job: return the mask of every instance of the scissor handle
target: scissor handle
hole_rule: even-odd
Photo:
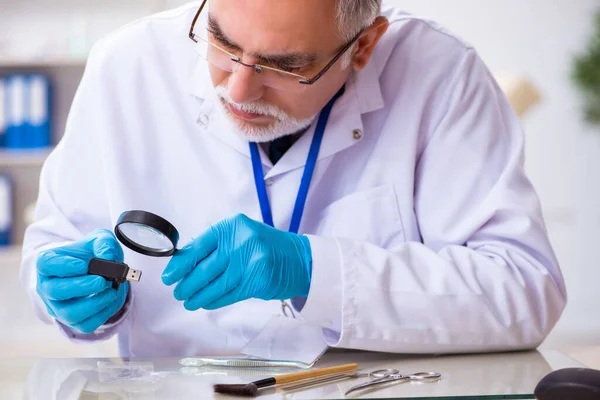
[[[415,373],[407,375],[408,378],[412,380],[421,381],[433,381],[438,380],[441,378],[441,374],[436,372],[417,372],[419,373]]]
[[[397,369],[379,369],[381,370],[376,370],[371,372],[369,375],[374,378],[386,378],[391,376],[394,375],[400,374],[400,371]]]

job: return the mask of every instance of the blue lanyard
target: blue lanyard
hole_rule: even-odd
[[[345,89],[343,86],[322,111],[320,115],[308,155],[305,169],[301,181],[294,208],[290,225],[289,232],[298,233],[309,189],[321,144],[330,113],[336,100],[343,95]],[[262,164],[257,144],[252,142],[250,148],[255,184],[262,214],[263,222],[271,226],[274,226],[273,220],[264,178]]]

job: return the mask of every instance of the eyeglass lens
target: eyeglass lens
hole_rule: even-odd
[[[257,66],[258,69],[257,74],[262,80],[264,85],[279,90],[291,92],[303,92],[305,89],[305,85],[299,83],[301,78],[298,76],[264,66]],[[201,57],[214,66],[222,70],[229,72],[235,72],[240,68],[253,68],[241,65],[238,58],[210,42],[205,39],[201,38],[204,43],[206,48],[198,52]]]

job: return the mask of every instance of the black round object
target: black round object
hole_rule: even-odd
[[[534,394],[538,400],[600,400],[600,371],[586,368],[567,368],[554,371],[545,376],[538,384],[535,389]]]
[[[179,239],[179,234],[176,228],[169,222],[163,218],[150,212],[138,210],[133,210],[122,213],[117,222],[114,232],[118,240],[125,246],[134,251],[144,255],[156,257],[165,257],[172,256],[176,251],[177,244]],[[146,246],[129,238],[121,229],[124,225],[137,225],[155,231],[165,237],[173,246],[169,248],[157,249]]]

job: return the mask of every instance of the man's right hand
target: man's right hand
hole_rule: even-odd
[[[38,278],[36,291],[47,307],[49,314],[67,327],[85,334],[92,333],[105,323],[122,308],[125,302],[129,288],[129,282],[122,283],[118,290],[113,289],[111,282],[100,276],[88,275],[88,263],[93,258],[99,258],[123,263],[123,251],[112,232],[105,230],[96,230],[82,240],[68,245],[41,252],[37,260],[37,268]]]

